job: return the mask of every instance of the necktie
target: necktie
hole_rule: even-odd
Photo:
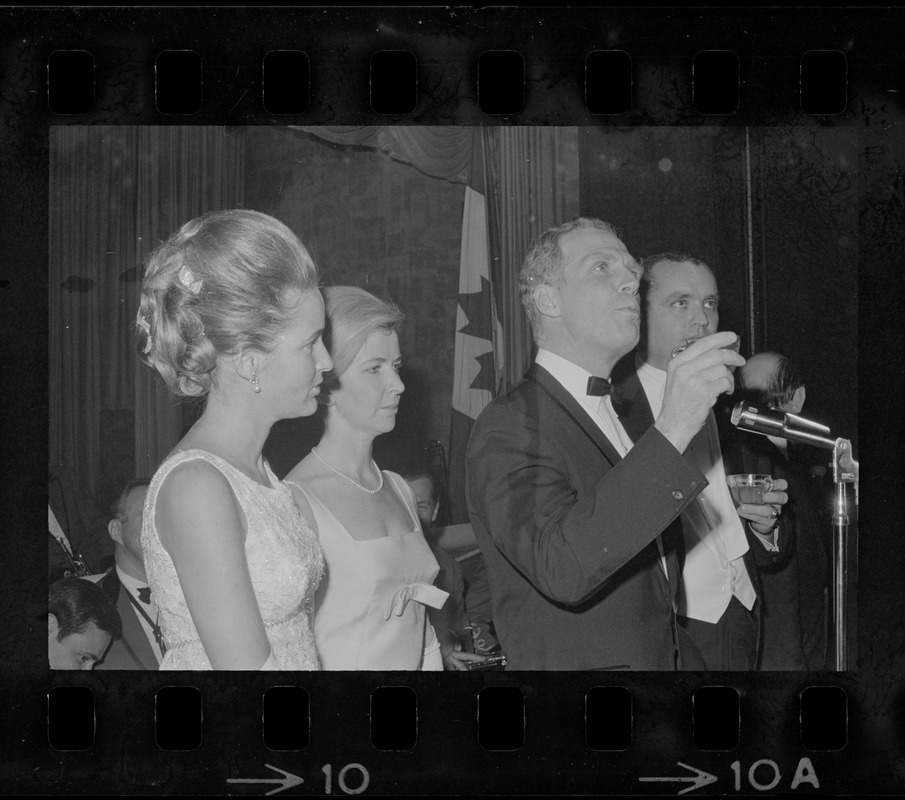
[[[151,591],[149,587],[143,587],[138,589],[138,598],[142,603],[150,605],[150,597]]]
[[[139,614],[143,617],[150,627],[162,654],[165,654],[167,649],[164,641],[159,623],[159,610],[156,621],[152,620],[145,609],[139,603],[132,594],[127,591],[126,593],[130,602]],[[150,588],[146,587],[138,590],[142,603],[149,603],[150,597]],[[143,595],[146,591],[147,595]]]
[[[588,396],[597,396],[601,397],[610,394],[612,390],[611,382],[607,379],[594,376],[588,377],[587,392]]]

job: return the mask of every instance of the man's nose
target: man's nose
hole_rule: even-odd
[[[638,291],[640,284],[640,277],[638,272],[638,268],[633,265],[629,265],[623,262],[621,266],[621,274],[619,280],[619,291],[627,293],[634,293]]]
[[[706,313],[705,309],[700,305],[694,305],[692,308],[691,324],[702,328],[706,328],[710,325],[710,320]]]

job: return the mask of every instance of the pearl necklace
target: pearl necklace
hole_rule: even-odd
[[[376,494],[380,492],[384,484],[384,479],[383,475],[372,458],[371,463],[372,468],[377,472],[379,478],[379,482],[376,489],[369,489],[359,483],[349,476],[340,471],[324,459],[317,453],[316,449],[312,448],[311,453],[329,469],[336,474],[350,482],[360,490],[368,494]]]

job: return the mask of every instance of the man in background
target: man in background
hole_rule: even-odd
[[[48,655],[50,668],[54,670],[92,670],[104,654],[111,642],[121,636],[121,623],[116,609],[112,606],[101,588],[87,579],[71,577],[54,582],[49,586],[48,611]]]
[[[111,507],[108,532],[114,546],[115,566],[101,582],[104,591],[117,608],[123,623],[123,636],[112,645],[98,669],[108,670],[134,669],[157,670],[164,653],[158,620],[158,612],[147,581],[140,538],[144,503],[149,483],[148,479],[137,479],[127,483]]]
[[[819,518],[820,488],[803,456],[804,447],[779,437],[739,434],[734,437],[735,449],[725,444],[726,455],[738,460],[738,472],[769,474],[787,480],[790,499],[783,516],[787,522],[789,557],[761,574],[763,609],[761,670],[817,670],[825,668],[827,651],[829,546]],[[751,356],[739,373],[741,393],[746,401],[761,408],[771,407],[799,415],[806,400],[806,389],[799,371],[789,359],[775,352],[763,352]]]
[[[465,587],[462,572],[455,558],[440,547],[433,526],[439,510],[439,499],[434,478],[427,470],[406,473],[404,477],[411,486],[415,494],[417,511],[423,534],[441,569],[433,584],[449,594],[448,598],[441,609],[427,608],[428,614],[441,645],[445,670],[466,670],[468,661],[482,660],[474,655],[469,626],[465,613],[464,595]]]
[[[689,443],[684,455],[706,476],[707,486],[681,513],[684,560],[682,567],[682,589],[678,608],[679,622],[698,648],[707,670],[755,670],[760,627],[757,584],[759,563],[772,564],[780,555],[776,529],[782,505],[786,502],[785,483],[778,479],[773,491],[764,495],[764,503],[735,505],[727,484],[715,415],[708,411],[704,424]],[[619,365],[615,377],[618,416],[632,439],[637,442],[650,428],[661,411],[668,385],[668,371],[676,347],[687,345],[683,355],[696,351],[699,341],[719,330],[719,297],[715,277],[706,263],[688,254],[665,253],[645,259],[642,291],[643,318],[641,343],[636,356]]]

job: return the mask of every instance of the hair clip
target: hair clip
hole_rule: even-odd
[[[146,334],[146,343],[142,353],[147,356],[150,352],[152,347],[152,340],[151,336],[150,325],[146,318],[143,314],[138,314],[137,323]]]
[[[202,287],[202,280],[196,280],[194,275],[188,267],[184,263],[177,275],[179,282],[193,294],[197,295],[200,291]]]

